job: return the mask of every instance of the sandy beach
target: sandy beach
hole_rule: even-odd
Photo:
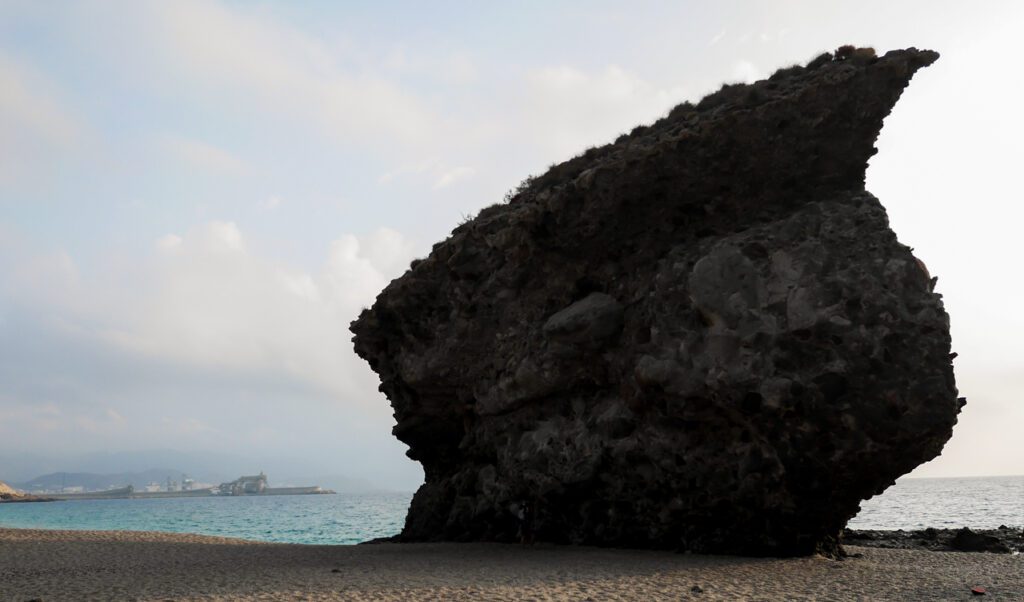
[[[988,589],[987,599],[1024,600],[1024,556],[862,548],[848,548],[862,557],[836,561],[823,558],[769,559],[706,556],[631,550],[488,544],[383,544],[352,546],[313,546],[261,543],[203,536],[145,532],[57,531],[0,529],[0,600],[576,600],[971,600],[970,586],[981,585]]]

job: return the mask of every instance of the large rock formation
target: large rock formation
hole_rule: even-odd
[[[899,476],[941,453],[961,406],[954,383],[947,315],[925,267],[890,231],[885,210],[863,187],[866,165],[883,120],[916,70],[937,60],[935,51],[901,50],[876,58],[871,50],[846,47],[751,85],[728,85],[695,105],[678,105],[666,118],[552,168],[521,186],[507,203],[486,208],[388,286],[352,326],[356,350],[379,375],[398,422],[393,431],[425,469],[426,481],[415,496],[401,538],[516,541],[522,537],[555,542],[679,548],[705,552],[753,554],[836,553],[837,537],[861,500],[881,492]]]

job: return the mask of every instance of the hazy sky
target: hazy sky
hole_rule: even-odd
[[[895,232],[928,264],[951,313],[958,384],[969,402],[943,456],[914,473],[920,476],[1024,474],[1024,405],[1024,326],[1021,233],[1022,85],[1018,36],[1024,28],[1024,2],[572,2],[462,3],[216,2],[48,2],[0,0],[0,454],[36,451],[64,455],[162,448],[298,458],[312,473],[344,473],[410,489],[422,476],[390,434],[392,415],[371,370],[352,353],[347,325],[384,285],[468,214],[497,201],[521,179],[731,81],[748,81],[848,42],[884,50],[915,45],[941,51],[941,61],[919,73],[883,129],[867,184],[888,209]]]

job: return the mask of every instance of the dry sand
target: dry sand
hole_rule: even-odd
[[[990,593],[983,599],[1024,600],[1024,556],[849,548],[864,557],[835,561],[822,558],[766,559],[706,556],[631,550],[489,544],[382,544],[355,546],[312,546],[259,543],[201,536],[155,533],[0,529],[0,600],[459,600],[967,600],[973,585],[984,585]]]

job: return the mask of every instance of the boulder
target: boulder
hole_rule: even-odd
[[[864,499],[881,492],[899,476],[941,453],[963,404],[954,384],[947,314],[929,273],[890,229],[884,207],[864,189],[865,169],[884,119],[915,72],[938,58],[937,52],[910,48],[876,57],[872,50],[844,48],[750,85],[728,85],[694,105],[678,105],[666,117],[527,179],[505,202],[484,209],[392,282],[352,325],[356,351],[378,375],[397,419],[394,433],[424,467],[425,482],[415,495],[400,539],[526,541],[684,549],[700,552],[770,555],[838,553],[838,535]]]
[[[1011,549],[999,538],[993,535],[974,532],[968,528],[964,527],[957,531],[951,540],[949,545],[955,550],[969,552],[980,552],[1011,553]]]

